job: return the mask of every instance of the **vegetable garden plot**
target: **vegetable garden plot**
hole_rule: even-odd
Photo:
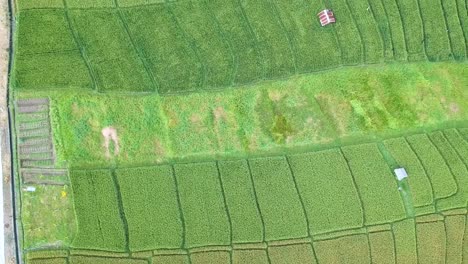
[[[321,233],[345,229],[355,228],[363,226],[363,211],[357,190],[353,183],[353,179],[344,159],[339,150],[328,150],[315,153],[310,153],[290,156],[289,159],[293,173],[296,179],[299,191],[303,200],[312,233]]]
[[[316,259],[311,244],[300,244],[296,245],[289,245],[269,247],[268,250],[269,259],[271,264],[285,264],[292,263],[311,264],[316,264]]]
[[[450,45],[450,41],[447,34],[448,28],[445,21],[446,19],[443,12],[441,4],[444,1],[422,0],[418,0],[424,26],[424,42],[428,59],[432,61],[443,60],[449,59],[453,56]],[[458,45],[460,43],[453,43],[454,45]],[[449,17],[456,14],[450,14]]]
[[[187,39],[191,42],[198,55],[203,66],[203,81],[202,86],[207,89],[211,88],[228,86],[232,85],[232,81],[234,72],[234,57],[233,50],[231,50],[228,42],[213,16],[207,11],[208,7],[203,0],[193,2],[178,2],[168,6],[176,18],[182,30],[186,33]]]
[[[157,166],[157,167],[134,169],[121,169],[116,171],[122,197],[122,201],[124,210],[128,224],[129,234],[129,247],[131,251],[138,251],[155,249],[160,248],[179,248],[182,244],[183,229],[179,206],[177,200],[176,188],[170,166]]]
[[[218,172],[215,163],[197,163],[193,164],[179,164],[174,167],[177,180],[177,185],[180,197],[182,212],[184,216],[186,229],[185,234],[185,247],[191,247],[210,245],[227,245],[231,243],[230,221],[229,216],[224,203],[223,192],[220,184]]]
[[[395,249],[393,237],[391,231],[386,231],[382,232],[371,233],[367,236],[369,236],[370,248],[372,263],[376,264],[385,263],[391,264],[396,263],[396,258],[394,249]]]
[[[74,27],[77,29],[82,44],[90,60],[90,64],[96,76],[97,88],[101,91],[113,91],[117,90],[138,91],[155,91],[149,75],[146,71],[142,59],[133,46],[130,38],[125,29],[124,25],[116,11],[98,10],[74,10],[70,12]]]
[[[331,9],[333,9],[335,14],[337,14],[336,19],[341,22],[334,25],[337,35],[338,40],[341,48],[341,52],[342,62],[345,65],[350,65],[357,64],[361,63],[364,59],[363,41],[362,40],[358,29],[352,14],[347,5],[346,0],[339,0],[330,3],[331,5]]]
[[[232,255],[232,263],[235,264],[255,263],[256,264],[269,264],[268,259],[267,252],[264,250],[259,250],[252,249],[250,250],[233,250]]]
[[[230,252],[224,251],[214,251],[212,252],[199,252],[190,254],[190,256],[191,264],[206,264],[210,263],[215,264],[230,264]]]
[[[297,68],[298,72],[309,72],[315,70],[319,70],[338,66],[341,62],[341,51],[335,35],[334,29],[330,27],[322,27],[313,19],[311,19],[311,15],[316,13],[323,7],[321,1],[308,1],[294,0],[290,1],[270,0],[277,6],[277,10],[286,30],[290,36],[292,44],[298,55],[296,58],[297,62]]]
[[[113,180],[110,171],[106,170],[88,170],[86,171],[71,171],[70,176],[74,197],[74,203],[77,220],[78,232],[73,242],[73,246],[79,248],[96,249],[114,251],[124,251],[126,247],[126,241],[124,227],[118,203],[118,198]]]
[[[419,9],[418,0],[394,0],[397,1],[399,11],[402,19],[404,32],[405,33],[406,47],[408,54],[408,61],[414,61],[421,60],[426,58],[425,52],[424,41],[424,34],[423,23],[421,18]]]
[[[130,33],[141,49],[144,56],[148,61],[149,67],[158,83],[160,93],[169,93],[185,91],[192,91],[198,89],[201,85],[203,70],[202,65],[188,39],[183,36],[180,26],[175,21],[173,16],[167,9],[165,5],[155,5],[142,8],[128,9],[122,11],[127,22]]]
[[[361,37],[363,47],[364,55],[364,63],[377,63],[383,61],[384,55],[383,45],[383,41],[381,36],[372,10],[370,4],[368,0],[353,0],[352,4],[348,4],[350,11],[354,17],[357,27]]]
[[[407,137],[407,140],[411,147],[419,158],[432,184],[432,187],[434,191],[435,198],[443,198],[451,196],[457,192],[457,186],[452,174],[443,158],[426,134],[419,134]]]
[[[446,235],[445,231],[444,222],[440,221],[436,222],[416,224],[417,235],[418,257],[419,263],[446,263]]]
[[[350,264],[360,264],[371,263],[371,258],[368,243],[368,239],[366,235],[352,235],[344,237],[328,240],[314,242],[314,246],[318,261],[321,264],[347,263]]]
[[[397,263],[417,263],[418,256],[417,253],[416,232],[415,227],[415,223],[413,219],[408,219],[403,221],[399,222],[393,224],[392,229],[394,236],[396,253],[396,257]]]
[[[404,138],[395,138],[384,141],[385,146],[401,167],[405,168],[409,176],[407,179],[409,183],[413,200],[413,205],[416,207],[429,205],[433,203],[433,193],[431,184],[423,166]]]
[[[143,260],[119,258],[110,258],[98,257],[76,256],[71,256],[68,263],[71,264],[91,264],[89,263],[98,264],[147,264],[148,262],[147,260]]]
[[[454,216],[447,216],[445,219],[446,237],[447,245],[446,251],[447,249],[446,256],[446,263],[463,263],[463,239],[466,219],[466,215],[456,215]]]
[[[296,187],[286,159],[283,157],[273,157],[271,158],[265,158],[253,159],[249,161],[255,189],[257,195],[260,212],[263,217],[265,226],[265,237],[267,241],[283,239],[304,237],[308,236],[308,229],[306,219]]]
[[[352,146],[344,147],[342,149],[346,160],[356,183],[358,191],[362,200],[364,212],[364,223],[368,225],[384,223],[399,220],[405,218],[405,211],[402,200],[398,191],[396,180],[375,144],[364,144]]]
[[[240,6],[245,14],[247,22],[250,24],[256,37],[260,47],[263,59],[265,74],[266,79],[284,77],[295,73],[295,64],[296,56],[295,52],[292,48],[288,35],[283,26],[272,5],[268,0],[251,1],[239,0]]]
[[[263,78],[263,60],[261,52],[255,37],[251,28],[242,11],[238,6],[238,2],[234,0],[230,1],[225,1],[221,5],[218,1],[208,0],[207,3],[207,7],[217,21],[222,32],[224,32],[224,38],[228,41],[234,57],[234,84],[245,84]]]
[[[460,158],[457,153],[452,147],[449,141],[447,140],[442,131],[437,131],[439,132],[434,132],[428,135],[444,159],[448,166],[456,182],[458,190],[456,194],[448,198],[442,199],[437,202],[437,207],[438,211],[446,210],[456,208],[466,207],[468,203],[468,171],[466,166]]]
[[[28,260],[27,263],[30,264],[66,264],[68,263],[66,258],[55,258],[51,259],[36,259]]]
[[[263,241],[263,230],[262,219],[256,201],[256,195],[252,183],[251,177],[247,163],[244,159],[237,161],[231,161],[219,162],[219,169],[222,183],[226,197],[227,208],[229,212],[232,224],[232,238],[234,243],[257,242]]]

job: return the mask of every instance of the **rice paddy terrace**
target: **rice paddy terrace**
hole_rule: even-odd
[[[467,53],[468,15],[466,0],[339,0],[325,1],[297,0],[207,0],[189,1],[135,0],[17,0],[14,4],[15,16],[13,62],[10,74],[10,102],[13,118],[18,222],[22,260],[34,264],[95,264],[244,263],[261,264],[298,263],[466,263],[468,259],[468,74]],[[316,14],[325,8],[333,10],[337,22],[322,28]],[[404,167],[409,177],[397,181],[393,169]]]

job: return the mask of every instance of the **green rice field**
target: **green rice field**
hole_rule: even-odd
[[[22,262],[34,264],[289,264],[381,263],[462,264],[468,262],[468,6],[464,0],[335,0],[327,1],[293,0],[13,0],[14,26],[9,104],[12,123],[18,237]],[[327,7],[335,13],[336,23],[321,28],[316,14]],[[399,181],[394,174],[396,168],[405,168],[408,177]]]

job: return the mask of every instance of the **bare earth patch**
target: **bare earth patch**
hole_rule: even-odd
[[[106,158],[110,159],[111,157],[110,144],[112,140],[114,148],[113,152],[114,156],[118,156],[120,151],[119,142],[119,140],[116,129],[112,127],[104,127],[101,132],[103,137],[104,137],[104,142],[105,154]]]

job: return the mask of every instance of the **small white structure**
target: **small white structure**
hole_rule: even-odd
[[[318,17],[320,21],[322,27],[336,22],[335,19],[333,11],[329,9],[325,9],[323,10],[317,14]]]
[[[35,192],[36,190],[37,189],[33,186],[27,186],[24,190],[28,192]]]
[[[399,181],[401,181],[406,178],[408,177],[406,170],[403,168],[398,168],[394,170],[396,176]]]

